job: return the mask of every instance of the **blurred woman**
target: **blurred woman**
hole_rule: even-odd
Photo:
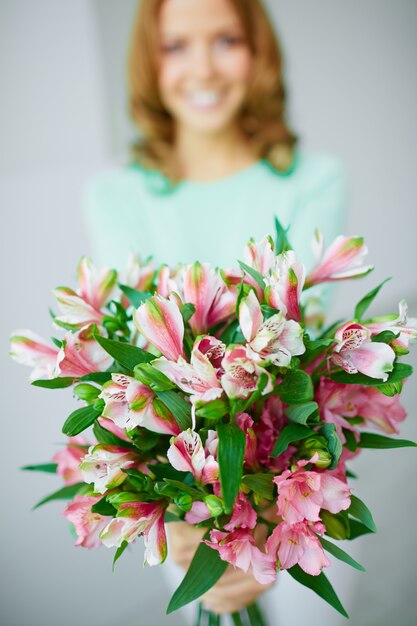
[[[298,149],[296,136],[288,126],[280,46],[260,0],[142,0],[134,23],[129,59],[129,99],[131,116],[141,134],[129,164],[100,175],[90,184],[86,195],[85,216],[95,262],[110,264],[123,269],[130,250],[169,264],[205,261],[225,267],[234,265],[249,237],[259,239],[274,231],[274,215],[285,227],[290,226],[289,239],[306,265],[311,264],[310,241],[316,227],[321,228],[327,242],[339,234],[345,206],[345,176],[337,159],[321,154],[307,155]],[[231,569],[203,599],[217,612],[234,611],[252,602],[263,590],[251,576]],[[278,589],[271,597],[271,625],[278,625],[280,611],[284,610],[286,625],[297,624],[308,615],[312,626],[311,606],[322,624],[321,605],[308,595],[304,606],[310,609],[304,614],[297,613],[304,590],[290,586],[286,599]],[[183,524],[171,524],[171,555],[186,568],[199,539],[199,533]],[[330,612],[332,625],[338,624],[337,617]]]

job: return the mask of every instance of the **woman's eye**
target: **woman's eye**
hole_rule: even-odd
[[[162,52],[166,54],[170,54],[180,52],[185,48],[184,44],[180,42],[172,42],[174,43],[170,43],[164,44],[162,46]]]
[[[222,47],[232,47],[238,45],[242,43],[242,38],[237,36],[236,36],[227,35],[219,37],[216,41],[216,45],[217,44]]]

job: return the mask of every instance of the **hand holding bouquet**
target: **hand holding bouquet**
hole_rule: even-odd
[[[326,328],[317,298],[302,299],[302,292],[318,284],[363,276],[373,269],[362,265],[367,250],[361,237],[338,237],[323,255],[323,242],[319,232],[314,242],[319,261],[308,275],[288,243],[286,233],[277,221],[277,242],[268,237],[247,243],[239,269],[218,269],[199,262],[186,266],[158,268],[131,256],[125,273],[96,268],[84,257],[78,265],[78,290],[62,287],[54,291],[61,314],[53,317],[55,327],[66,332],[51,345],[30,331],[19,331],[11,337],[11,357],[33,368],[33,385],[49,388],[71,387],[82,404],[66,419],[62,431],[69,439],[66,447],[55,455],[52,463],[26,468],[59,473],[65,486],[38,504],[57,498],[71,499],[64,512],[76,531],[78,545],[89,548],[102,545],[115,548],[114,563],[138,536],[144,536],[146,564],[163,563],[167,554],[165,524],[184,521],[201,529],[203,536],[184,579],[169,603],[169,613],[205,594],[221,577],[229,564],[253,575],[262,586],[274,582],[278,570],[285,570],[302,584],[314,590],[342,614],[348,616],[322,570],[331,564],[328,554],[360,570],[364,569],[332,540],[351,539],[376,530],[371,513],[347,483],[354,476],[345,465],[364,448],[393,448],[416,444],[393,437],[406,414],[399,401],[403,380],[409,377],[413,368],[399,361],[417,335],[417,319],[407,320],[407,305],[401,302],[399,315],[365,319],[366,311],[382,285],[369,292],[356,306],[352,318]],[[246,609],[250,625],[265,623],[255,603]],[[82,433],[91,427],[95,442],[88,441]],[[220,616],[208,615],[209,624],[220,624]],[[235,612],[232,617],[238,625],[244,613]]]

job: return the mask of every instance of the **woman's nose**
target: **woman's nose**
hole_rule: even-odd
[[[215,63],[213,51],[209,45],[205,44],[196,45],[191,56],[190,71],[192,77],[201,80],[206,80],[212,77],[215,73]]]

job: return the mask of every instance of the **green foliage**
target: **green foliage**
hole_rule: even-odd
[[[149,292],[140,291],[128,286],[129,285],[119,284],[120,291],[121,290],[135,309],[137,308],[153,295]]]
[[[185,303],[180,307],[180,311],[183,318],[184,323],[187,323],[194,314],[196,309],[194,304],[190,303]]]
[[[363,317],[363,316],[379,292],[382,287],[386,282],[390,280],[390,278],[387,278],[381,283],[376,287],[365,295],[358,303],[355,308],[354,317],[359,323]]]
[[[78,494],[82,488],[85,488],[85,483],[79,483],[69,486],[65,486],[40,500],[33,508],[34,509],[39,507],[48,502],[55,500],[72,500],[76,494]]]
[[[238,261],[239,264],[242,270],[243,270],[252,277],[262,290],[266,289],[265,288],[265,282],[263,277],[261,273],[258,272],[258,271],[241,261]]]
[[[97,421],[93,424],[93,431],[94,435],[99,443],[106,445],[116,446],[126,448],[137,449],[131,442],[120,438],[105,428]]]
[[[275,254],[278,255],[285,251],[293,249],[291,245],[288,240],[287,234],[290,228],[284,229],[278,218],[275,216],[274,220],[276,232],[275,250]]]
[[[117,510],[112,504],[107,501],[107,497],[105,496],[102,498],[91,507],[91,512],[106,516],[116,516]]]
[[[118,560],[124,552],[128,546],[129,545],[127,541],[123,541],[121,545],[118,547],[116,551],[113,559],[112,570],[114,572],[115,565]]]
[[[191,416],[191,404],[176,392],[172,390],[168,390],[166,391],[156,391],[155,393],[162,402],[171,412],[181,430],[182,431],[190,428],[192,423]]]
[[[134,371],[134,377],[143,384],[155,391],[165,391],[175,389],[176,385],[170,381],[170,379],[164,374],[158,370],[149,363],[142,363],[135,366]]]
[[[31,382],[33,386],[50,389],[59,389],[66,388],[72,385],[74,381],[74,377],[56,377],[58,378],[46,379],[39,379]]]
[[[80,399],[89,403],[91,403],[95,401],[100,393],[101,390],[93,385],[86,383],[80,383],[74,387],[74,394]]]
[[[417,447],[417,443],[410,440],[401,439],[397,439],[381,435],[374,433],[369,433],[363,432],[360,436],[358,447],[364,448],[381,449],[388,449],[406,447]]]
[[[223,417],[228,413],[229,409],[228,402],[220,398],[219,398],[207,403],[199,405],[197,401],[196,408],[196,416],[211,420],[221,419]]]
[[[344,540],[350,538],[350,521],[346,512],[342,511],[336,514],[331,513],[325,509],[322,509],[320,513],[320,517],[326,528],[326,533],[331,537],[337,540]]]
[[[288,572],[296,581],[309,588],[321,597],[346,618],[349,618],[348,614],[341,603],[332,586],[323,572],[322,572],[317,576],[312,576],[303,571],[297,564],[295,566],[287,570]]]
[[[300,404],[312,401],[314,396],[314,390],[311,378],[305,371],[296,369],[295,371],[290,369],[287,372],[283,380],[276,388],[276,392],[284,403],[292,405],[295,404]]]
[[[347,384],[358,384],[378,387],[383,384],[384,385],[398,382],[412,375],[413,370],[412,366],[404,363],[396,362],[392,371],[389,375],[387,381],[383,382],[379,379],[372,378],[360,373],[354,374],[350,374],[344,371],[340,371],[335,373],[330,376],[331,379],[337,382]]]
[[[357,519],[362,523],[372,532],[377,532],[377,529],[371,513],[365,504],[356,496],[352,495],[351,498],[351,505],[348,510],[349,515]]]
[[[288,447],[291,443],[302,440],[311,435],[315,435],[315,431],[312,429],[300,424],[293,423],[288,425],[283,428],[274,446],[274,448],[270,456],[276,457],[282,454]]]
[[[317,536],[322,545],[324,549],[338,559],[350,565],[354,568],[365,573],[365,569],[354,559],[339,547],[331,542],[330,542],[323,537]]]
[[[300,404],[290,405],[285,409],[285,413],[290,421],[300,424],[306,425],[309,418],[315,414],[318,410],[318,405],[315,401],[311,401]]]
[[[221,560],[218,552],[208,546],[202,541],[199,545],[193,558],[189,568],[184,578],[170,600],[167,610],[168,614],[182,607],[201,596],[213,586],[218,581],[225,571],[228,566],[227,562]],[[209,533],[206,533],[204,539],[209,539]]]
[[[225,509],[227,513],[231,513],[234,502],[238,493],[242,472],[246,440],[245,434],[236,423],[230,423],[216,426],[219,440],[218,445],[218,458],[222,493],[225,504]]]
[[[335,425],[330,423],[325,423],[319,431],[321,435],[325,437],[328,443],[327,448],[332,457],[332,461],[328,468],[330,470],[334,469],[337,465],[339,461],[342,451],[342,444],[340,439],[336,431]]]
[[[149,362],[155,359],[156,356],[140,348],[124,342],[108,339],[107,339],[97,334],[94,337],[101,347],[119,363],[129,371],[133,371],[135,366],[140,363],[144,363]]]
[[[48,463],[46,464],[30,465],[24,466],[20,468],[21,470],[34,471],[38,471],[48,473],[56,473],[57,467],[57,463]]]
[[[71,413],[66,420],[62,428],[63,435],[74,436],[82,432],[94,423],[93,422],[101,415],[101,409],[97,409],[94,405],[88,405],[88,406],[80,408]]]
[[[242,483],[252,491],[261,497],[269,500],[273,500],[273,495],[274,485],[273,481],[274,475],[270,474],[258,473],[256,474],[247,474],[242,477]]]

